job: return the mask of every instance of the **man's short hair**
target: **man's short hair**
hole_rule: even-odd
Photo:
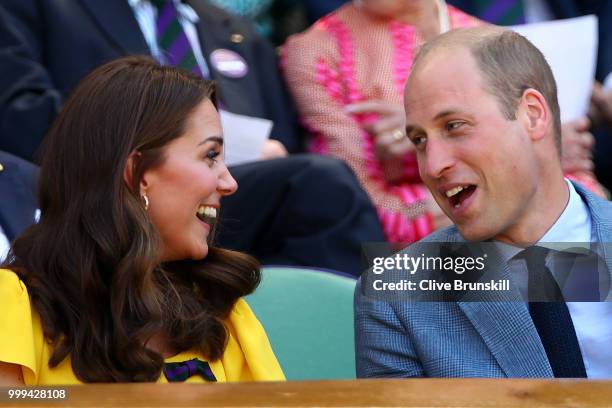
[[[452,49],[462,45],[470,51],[483,75],[485,89],[496,98],[499,104],[501,111],[508,120],[515,120],[517,107],[525,89],[532,88],[542,93],[552,113],[555,138],[558,150],[561,151],[561,125],[556,83],[550,67],[540,50],[520,34],[499,27],[487,26],[488,27],[464,28],[450,31],[439,36],[422,46],[415,58],[412,72],[416,72],[420,64],[431,51],[443,49]]]

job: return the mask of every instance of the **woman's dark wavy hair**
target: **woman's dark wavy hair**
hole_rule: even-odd
[[[46,137],[39,183],[40,221],[15,240],[7,264],[27,286],[32,301],[41,318],[45,335],[54,348],[48,365],[53,368],[70,355],[73,373],[84,382],[156,381],[160,375],[164,361],[160,354],[143,346],[147,340],[160,333],[166,337],[170,348],[177,351],[196,349],[213,361],[222,357],[228,336],[224,323],[237,299],[252,292],[260,281],[259,263],[248,255],[211,246],[207,257],[200,261],[187,260],[161,264],[157,263],[161,239],[143,207],[138,190],[140,178],[146,170],[164,162],[164,146],[182,134],[189,114],[205,99],[214,100],[214,83],[177,69],[159,65],[148,57],[127,57],[109,63],[90,73],[76,88]],[[133,185],[127,185],[123,176],[128,157],[134,150],[141,153],[134,167]]]

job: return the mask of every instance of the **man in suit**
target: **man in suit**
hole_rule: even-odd
[[[0,150],[0,193],[3,198],[0,202],[0,263],[8,252],[10,242],[26,228],[34,222],[37,216],[36,183],[38,168],[34,165],[22,159]]]
[[[162,7],[173,6],[201,73],[217,81],[221,107],[234,113],[273,120],[272,138],[281,143],[275,146],[293,153],[300,150],[293,107],[280,80],[274,49],[254,32],[250,24],[201,0],[167,0],[162,2],[145,0],[76,0],[64,1],[4,0],[0,6],[0,148],[31,161],[43,137],[71,90],[86,73],[108,61],[128,54],[150,54],[158,58],[165,55],[156,33],[156,21]],[[258,257],[262,262],[323,267],[354,273],[360,268],[360,241],[380,240],[383,236],[373,206],[347,166],[340,161],[306,155],[298,155],[235,166],[230,169],[240,185],[238,193],[223,202],[222,222],[226,225],[219,237],[220,245],[248,252]],[[320,204],[325,195],[325,205]]]
[[[501,277],[518,278],[522,269],[529,275],[529,301],[534,280],[540,279],[549,285],[555,272],[546,242],[609,242],[612,238],[612,204],[593,195],[579,185],[564,179],[560,159],[560,119],[554,78],[542,54],[522,36],[493,26],[448,32],[423,46],[416,59],[405,89],[406,133],[415,145],[421,177],[438,203],[455,225],[435,233],[405,250],[404,254],[419,257],[424,243],[471,243],[489,241],[508,250],[490,260],[489,268]],[[387,299],[372,298],[367,274],[355,290],[357,371],[359,377],[571,377],[612,378],[612,355],[608,346],[612,340],[612,304],[608,302],[579,303],[567,302],[523,302],[517,286],[508,291],[491,292],[489,301],[466,294],[457,301],[422,302],[388,301],[395,298],[391,293]],[[610,269],[612,255],[607,248],[603,246],[601,255]],[[415,273],[426,280],[434,272],[423,268]],[[392,276],[402,275],[397,266]],[[559,289],[560,283],[553,281],[554,288]],[[606,270],[603,279],[611,279]]]

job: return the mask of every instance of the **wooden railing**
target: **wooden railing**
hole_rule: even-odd
[[[8,406],[25,407],[31,406],[100,407],[198,407],[207,406],[230,407],[381,407],[393,406],[410,407],[612,407],[612,381],[564,380],[430,379],[386,380],[317,381],[274,383],[194,384],[102,384],[53,388],[67,391],[67,399],[8,399],[8,387],[1,388],[0,407]]]

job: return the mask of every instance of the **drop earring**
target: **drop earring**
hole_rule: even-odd
[[[145,211],[147,211],[149,207],[149,199],[145,192],[141,196],[144,202],[144,207]]]

